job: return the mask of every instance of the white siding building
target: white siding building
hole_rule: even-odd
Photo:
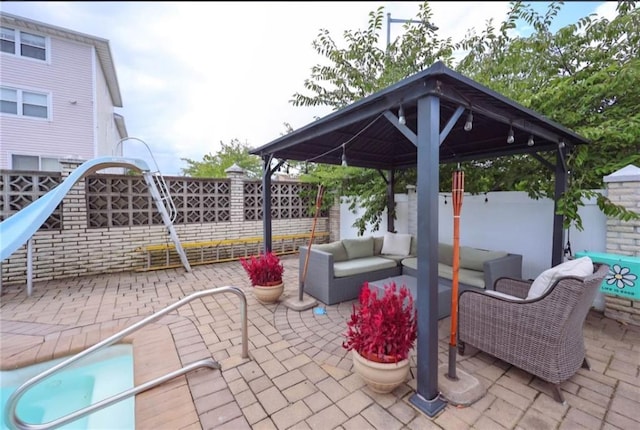
[[[114,155],[113,150],[118,140],[127,136],[124,118],[115,112],[115,108],[122,107],[122,100],[108,40],[103,39],[5,13],[0,13],[0,169],[59,171],[58,159],[71,158],[85,160],[106,155]]]

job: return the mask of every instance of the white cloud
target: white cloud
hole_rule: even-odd
[[[289,101],[295,92],[304,92],[303,81],[310,77],[311,67],[325,60],[311,48],[321,28],[326,28],[341,47],[343,31],[367,28],[370,12],[383,5],[385,16],[380,33],[381,48],[386,41],[386,12],[396,19],[414,19],[422,2],[2,2],[4,11],[106,39],[110,42],[124,103],[120,113],[124,115],[130,135],[144,140],[150,145],[163,173],[178,174],[184,165],[179,158],[201,159],[204,154],[218,151],[220,141],[227,142],[236,138],[255,147],[263,145],[279,137],[285,131],[284,122],[297,129],[330,112],[329,108],[295,108]],[[479,32],[491,17],[498,26],[509,9],[508,2],[471,2],[430,2],[434,24],[439,27],[438,35],[458,42],[472,26]],[[390,26],[392,40],[401,33],[403,25],[395,23]]]

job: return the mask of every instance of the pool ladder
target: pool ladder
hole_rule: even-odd
[[[241,302],[242,358],[248,358],[247,302],[243,291],[236,287],[226,286],[202,291],[192,294],[136,323],[70,358],[41,373],[30,379],[17,388],[8,399],[5,411],[6,423],[8,427],[23,430],[39,430],[52,429],[76,420],[137,394],[150,389],[179,376],[201,367],[207,367],[213,369],[220,369],[220,364],[212,358],[204,359],[190,364],[182,368],[105,399],[50,422],[39,424],[26,423],[17,416],[16,409],[19,400],[31,386],[50,376],[73,363],[120,340],[130,334],[189,302],[206,296],[229,292],[240,296]]]
[[[126,137],[119,140],[113,150],[115,156],[119,155],[123,150],[123,142],[131,140],[142,143],[148,151],[155,166],[156,171],[152,171],[143,172],[143,176],[146,183],[160,213],[169,235],[174,243],[178,254],[184,267],[187,272],[191,272],[191,267],[186,254],[182,246],[174,226],[177,216],[177,210],[175,203],[171,197],[169,188],[161,172],[150,148],[146,142],[141,139],[134,137]]]

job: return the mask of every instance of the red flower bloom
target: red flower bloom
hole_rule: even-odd
[[[276,285],[282,282],[282,277],[284,269],[279,257],[272,252],[268,252],[258,256],[244,257],[240,258],[241,265],[249,276],[252,286],[261,285]]]
[[[368,283],[365,282],[359,296],[359,308],[354,303],[351,318],[347,322],[348,329],[345,335],[346,339],[343,343],[343,347],[348,350],[355,350],[364,357],[375,361],[396,362],[406,359],[417,338],[417,312],[414,308],[414,301],[407,287],[403,285],[398,291],[395,282],[384,286],[384,293],[381,297],[369,288]]]

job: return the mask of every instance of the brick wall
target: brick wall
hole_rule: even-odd
[[[39,230],[33,237],[33,280],[37,281],[98,274],[130,271],[143,268],[146,264],[146,253],[139,249],[147,245],[173,243],[164,225],[152,225],[102,228],[88,227],[88,221],[85,180],[81,179],[65,197],[62,204],[62,230]],[[176,224],[175,229],[182,243],[263,236],[263,224],[261,220],[245,221],[243,207],[243,185],[246,179],[242,173],[232,169],[228,172],[231,185],[231,221],[223,222]],[[8,259],[1,262],[2,284],[26,283],[27,260],[26,246],[23,246]],[[272,223],[272,235],[306,234],[311,232],[313,217],[291,219],[274,219]],[[62,180],[82,163],[77,160],[64,160]],[[316,233],[329,232],[329,217],[319,217],[316,224]]]
[[[613,203],[623,206],[629,210],[640,213],[640,168],[630,165],[604,178],[607,188],[607,196]],[[625,221],[609,218],[607,222],[607,253],[628,256],[640,257],[640,220]],[[635,300],[605,294],[605,315],[622,322],[640,326],[640,300]],[[640,279],[636,279],[634,288],[640,289]]]

